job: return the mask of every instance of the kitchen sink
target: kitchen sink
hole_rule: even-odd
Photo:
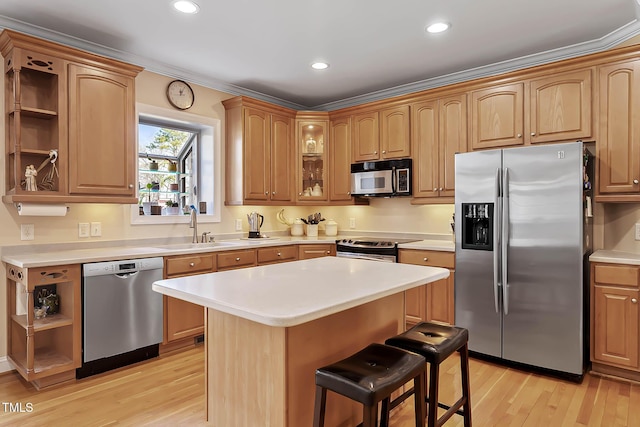
[[[155,248],[162,249],[174,250],[189,249],[200,249],[216,247],[221,247],[234,246],[240,244],[240,242],[210,242],[206,243],[190,243],[170,244],[155,246]]]

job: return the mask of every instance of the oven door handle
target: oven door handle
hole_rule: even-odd
[[[358,253],[359,254],[350,254],[339,252],[337,252],[336,256],[339,257],[354,259],[359,259],[375,261],[381,262],[385,262],[394,263],[393,257],[386,258],[380,258],[366,255]]]

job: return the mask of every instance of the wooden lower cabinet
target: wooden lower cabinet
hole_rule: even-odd
[[[448,278],[412,289],[405,292],[406,326],[408,328],[422,321],[432,321],[447,324],[454,324],[455,318],[454,292],[455,254],[451,252],[445,252],[425,250],[400,249],[398,262],[412,264],[448,268],[451,274]]]
[[[202,306],[164,295],[164,327],[163,350],[170,350],[182,346],[192,344],[191,338],[204,334],[204,310]],[[207,273],[216,271],[216,256],[214,252],[205,254],[173,256],[164,258],[164,276],[166,279]]]
[[[270,264],[284,262],[294,261],[298,259],[298,248],[292,244],[288,246],[279,246],[264,248],[259,248],[257,251],[257,259],[258,265]]]
[[[336,244],[303,244],[299,245],[298,254],[298,259],[301,260],[314,258],[326,256],[336,256]]]
[[[240,250],[225,252],[221,252],[217,254],[217,267],[218,271],[230,270],[240,268],[252,267],[257,265],[257,257],[255,249],[247,249],[245,250]]]
[[[640,266],[619,265],[592,263],[591,268],[591,357],[594,371],[603,371],[607,373],[612,373],[637,380],[640,376],[639,355],[639,315],[638,302],[640,298],[639,279]],[[606,367],[617,368],[623,368],[618,371],[609,371]],[[632,371],[627,375],[624,370]]]

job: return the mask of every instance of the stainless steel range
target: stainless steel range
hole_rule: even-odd
[[[398,244],[417,241],[419,239],[403,239],[383,238],[361,237],[348,238],[336,240],[336,248],[338,257],[365,259],[387,262],[397,262],[398,254]]]

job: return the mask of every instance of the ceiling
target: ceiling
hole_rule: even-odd
[[[172,9],[171,0],[0,0],[0,27],[13,29],[140,65],[149,70],[237,95],[244,94],[294,108],[328,110],[502,72],[607,49],[640,33],[640,0],[428,0],[305,0],[239,0],[227,1],[195,0],[201,11],[194,15],[183,15]],[[452,24],[450,31],[434,35],[426,33],[424,27],[438,19]],[[318,60],[327,61],[331,67],[321,72],[309,66]]]

